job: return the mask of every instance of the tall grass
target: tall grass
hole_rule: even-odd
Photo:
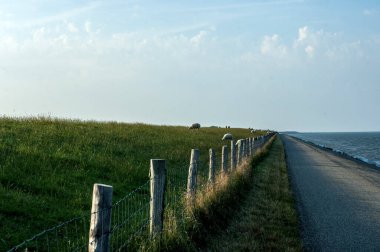
[[[247,192],[251,190],[252,184],[253,171],[252,166],[260,162],[268,153],[273,140],[273,137],[264,147],[257,150],[254,156],[251,160],[247,160],[237,167],[237,169],[227,175],[222,173],[217,176],[214,187],[204,187],[198,190],[194,207],[188,208],[185,214],[186,219],[182,227],[180,222],[175,225],[170,225],[170,223],[165,223],[170,226],[164,232],[163,238],[155,250],[159,251],[197,251],[205,249],[208,243],[218,231],[227,227],[234,214],[239,209],[239,205],[246,196]]]
[[[93,183],[102,183],[114,185],[114,200],[118,199],[144,182],[148,179],[149,162],[150,158],[162,158],[167,160],[168,173],[176,174],[178,167],[185,167],[189,161],[191,148],[199,148],[201,155],[200,169],[206,172],[208,159],[208,149],[213,148],[219,153],[223,144],[221,138],[227,131],[233,134],[235,138],[246,138],[261,134],[262,132],[251,133],[246,129],[205,128],[190,131],[187,127],[177,126],[162,126],[139,124],[89,122],[53,119],[49,118],[0,118],[0,249],[9,248],[14,245],[46,228],[73,217],[90,211],[92,187]],[[186,177],[187,173],[177,175]],[[178,168],[178,173],[184,173]]]
[[[293,198],[289,183],[283,147],[279,138],[274,142],[270,151],[262,161],[253,167],[250,179],[245,179],[244,186],[235,194],[240,195],[240,199],[233,198],[230,202],[235,204],[227,208],[217,209],[218,212],[224,213],[224,219],[210,218],[208,222],[212,224],[214,232],[209,236],[210,230],[202,236],[203,245],[203,249],[209,251],[302,251],[302,243],[300,237],[297,215]]]

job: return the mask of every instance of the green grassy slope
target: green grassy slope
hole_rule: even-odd
[[[201,155],[201,169],[207,169],[208,149],[213,147],[219,153],[223,143],[221,139],[224,133],[230,132],[237,138],[251,137],[256,136],[245,129],[231,129],[205,128],[189,131],[187,127],[159,126],[139,124],[104,123],[59,120],[32,118],[19,120],[6,118],[1,118],[0,126],[0,247],[10,247],[46,228],[72,217],[89,211],[91,203],[92,185],[96,183],[112,184],[114,188],[114,200],[118,199],[148,179],[149,162],[150,158],[162,158],[167,160],[167,168],[173,172],[178,167],[186,166],[189,161],[191,148],[199,148]]]

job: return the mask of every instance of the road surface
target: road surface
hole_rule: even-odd
[[[305,249],[315,251],[380,251],[380,170],[340,156],[331,152],[303,142],[286,135],[280,135],[284,143],[287,157],[287,162],[291,183],[300,217],[301,232]]]

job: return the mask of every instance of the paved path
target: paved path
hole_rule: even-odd
[[[285,135],[281,135],[286,150],[288,169],[300,216],[302,234],[305,248],[314,251],[380,251],[380,170],[370,168],[365,165],[339,156]]]

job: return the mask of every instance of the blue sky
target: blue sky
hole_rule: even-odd
[[[309,0],[237,1],[126,1],[119,0],[93,1],[36,0],[22,1],[0,1],[0,115],[13,116],[51,115],[55,117],[151,123],[156,124],[187,125],[196,122],[206,125],[264,128],[279,130],[324,131],[380,131],[380,118],[377,113],[380,103],[380,1],[315,1]]]

